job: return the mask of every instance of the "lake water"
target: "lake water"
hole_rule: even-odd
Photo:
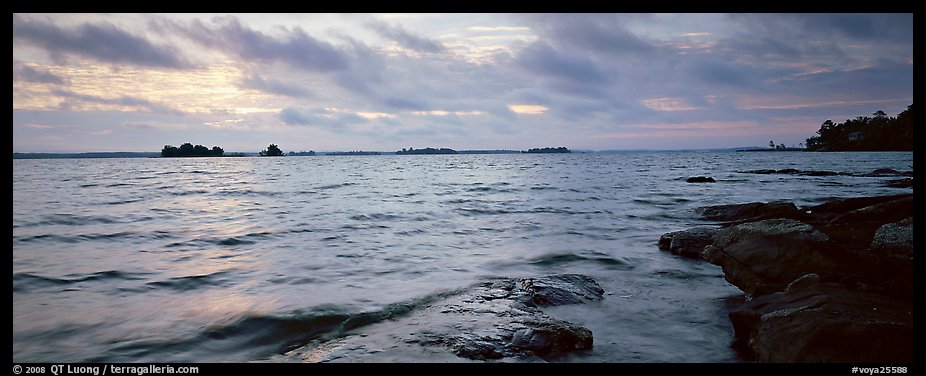
[[[279,353],[313,339],[327,322],[498,277],[519,277],[578,272],[594,277],[607,292],[602,302],[546,309],[548,315],[590,328],[596,340],[592,351],[561,358],[561,362],[740,362],[730,345],[733,331],[725,312],[742,294],[723,280],[720,267],[659,252],[656,243],[661,234],[703,224],[691,212],[698,206],[788,199],[801,207],[839,197],[906,193],[911,189],[885,188],[884,177],[764,175],[743,173],[748,170],[789,168],[864,173],[883,167],[905,172],[913,169],[913,153],[686,152],[631,152],[610,154],[367,156],[249,158],[13,160],[13,362],[178,362],[290,361]],[[420,355],[387,352],[374,355],[358,353],[343,361],[434,361]],[[713,176],[717,183],[689,184],[686,177]]]

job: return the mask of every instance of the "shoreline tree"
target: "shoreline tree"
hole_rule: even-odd
[[[220,157],[224,155],[224,150],[218,146],[214,146],[210,149],[202,145],[193,145],[190,143],[184,143],[179,148],[171,145],[165,145],[161,152],[161,157]]]
[[[859,116],[854,119],[848,119],[842,123],[835,123],[829,118],[821,124],[816,136],[806,139],[806,150],[812,151],[914,151],[913,124],[913,104],[895,117],[888,117],[883,111],[879,110],[873,113],[873,117]]]
[[[276,145],[274,144],[270,144],[267,149],[263,150],[264,151],[259,152],[259,155],[264,156],[283,156],[284,154],[282,150]]]

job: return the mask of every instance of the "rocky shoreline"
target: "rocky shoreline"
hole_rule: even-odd
[[[735,329],[736,347],[758,362],[913,362],[913,194],[846,199],[800,208],[789,202],[752,203],[703,207],[696,211],[705,220],[720,222],[718,226],[705,226],[665,234],[659,239],[658,248],[684,257],[697,258],[722,267],[726,280],[744,292],[747,301],[728,315]]]
[[[603,299],[604,291],[593,278],[578,274],[558,274],[531,278],[506,278],[478,283],[460,290],[439,295],[425,303],[405,306],[386,314],[380,313],[369,315],[375,318],[358,325],[348,321],[335,339],[321,338],[284,354],[287,359],[303,362],[325,362],[348,361],[360,354],[365,361],[386,361],[389,353],[416,351],[427,352],[430,359],[445,361],[481,361],[511,358],[545,360],[566,354],[592,349],[593,335],[590,330],[570,322],[554,319],[543,312],[544,307],[594,302]],[[363,334],[352,330],[360,326],[365,326]]]

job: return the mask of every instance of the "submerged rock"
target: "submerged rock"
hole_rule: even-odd
[[[686,230],[668,233],[661,236],[658,243],[659,249],[669,251],[673,254],[691,258],[702,259],[702,255],[705,247],[712,244],[716,235],[721,232],[721,229],[710,227],[699,227]]]
[[[711,177],[698,176],[696,177],[691,177],[686,180],[687,183],[713,183],[717,181],[715,179]]]
[[[333,340],[313,342],[285,355],[304,361],[377,361],[390,358],[388,354],[426,351],[437,354],[448,352],[462,359],[487,360],[515,357],[522,358],[536,357],[548,359],[568,353],[590,349],[593,344],[592,332],[582,326],[548,317],[540,307],[591,302],[603,299],[604,290],[591,278],[577,273],[515,279],[509,278],[480,283],[447,295],[416,308],[404,316],[345,332],[342,337]]]
[[[754,352],[757,362],[797,362],[892,363],[913,361],[913,319],[911,306],[885,296],[862,291],[835,283],[814,283],[814,278],[801,278],[790,285],[787,291],[763,296],[751,300],[729,314],[734,327],[737,342]]]
[[[884,183],[885,186],[895,188],[914,188],[914,181],[912,177],[910,178],[906,178],[893,180],[889,180]]]

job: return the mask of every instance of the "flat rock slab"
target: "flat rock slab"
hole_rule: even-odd
[[[423,352],[437,361],[503,360],[509,358],[543,361],[568,353],[590,349],[593,344],[593,333],[585,327],[546,316],[541,307],[592,302],[603,299],[603,289],[590,277],[576,273],[519,279],[507,278],[479,283],[419,306],[400,317],[393,317],[346,331],[336,338],[315,341],[284,354],[289,360],[309,362],[329,362],[333,361],[362,362],[404,361],[419,359]]]

